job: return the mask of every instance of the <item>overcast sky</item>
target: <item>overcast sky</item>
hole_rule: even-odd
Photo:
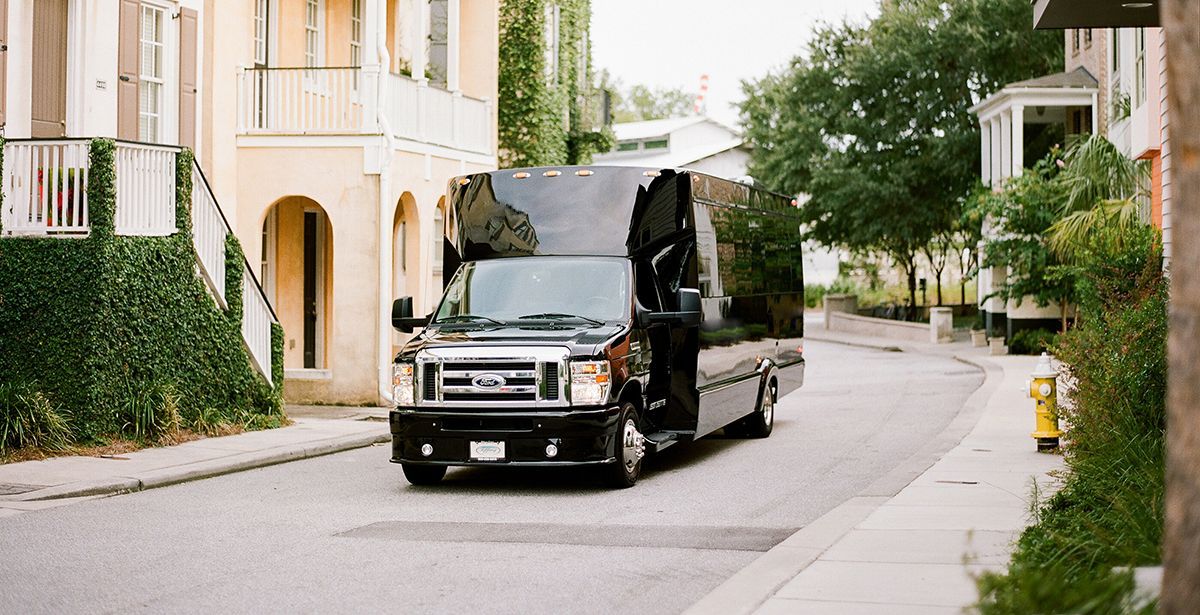
[[[592,57],[596,69],[606,69],[626,86],[639,83],[657,87],[678,87],[690,92],[697,91],[702,73],[710,75],[707,99],[708,115],[731,125],[737,123],[736,103],[742,98],[740,80],[757,78],[784,65],[801,50],[810,35],[813,25],[823,21],[840,21],[844,16],[863,23],[877,12],[878,0],[593,0],[591,29]]]

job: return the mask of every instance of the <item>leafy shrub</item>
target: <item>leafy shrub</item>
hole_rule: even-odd
[[[169,439],[178,434],[182,426],[178,396],[173,385],[156,383],[144,388],[139,388],[127,383],[127,392],[122,409],[122,415],[125,420],[122,430],[144,440],[158,440]]]
[[[1064,366],[1063,380],[1073,383],[1069,401],[1058,408],[1067,424],[1065,454],[1068,472],[1063,488],[1040,508],[1040,522],[1023,532],[1007,574],[985,574],[979,581],[983,613],[1065,612],[1084,613],[1127,612],[1129,605],[1123,601],[1132,585],[1125,576],[1112,573],[1114,568],[1160,563],[1164,498],[1167,288],[1161,269],[1161,252],[1154,231],[1144,228],[1124,238],[1125,246],[1097,245],[1080,267],[1079,315],[1076,326],[1061,336],[1054,350]]]
[[[191,422],[202,409],[218,409],[230,424],[237,411],[268,415],[281,414],[283,334],[277,325],[272,326],[272,386],[255,371],[243,346],[240,328],[243,256],[236,239],[230,235],[226,247],[226,298],[230,309],[219,309],[198,274],[189,218],[192,158],[186,149],[177,156],[176,197],[178,233],[165,237],[114,236],[115,183],[113,141],[98,138],[91,142],[88,192],[90,235],[74,241],[50,237],[6,237],[0,240],[0,367],[0,383],[37,381],[47,398],[72,411],[66,418],[74,441],[84,443],[123,434],[146,440],[173,431],[173,425]],[[163,392],[164,382],[174,391],[172,397]]]
[[[48,450],[59,451],[67,448],[71,445],[70,430],[64,414],[56,408],[44,394],[23,383],[1,383],[0,388],[0,453],[27,447],[36,447]]]
[[[818,284],[806,284],[804,288],[804,299],[806,308],[816,308],[821,306],[824,297],[829,291],[828,287]]]
[[[1014,333],[1012,338],[1009,342],[1009,350],[1011,354],[1036,355],[1048,350],[1054,343],[1057,337],[1056,333],[1043,329],[1026,329]]]

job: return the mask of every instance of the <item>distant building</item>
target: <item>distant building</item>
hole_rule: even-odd
[[[750,158],[750,146],[737,130],[707,117],[697,116],[620,123],[612,125],[617,142],[612,152],[594,155],[593,164],[611,166],[639,166],[669,168],[685,167],[720,177],[735,179],[745,176]]]

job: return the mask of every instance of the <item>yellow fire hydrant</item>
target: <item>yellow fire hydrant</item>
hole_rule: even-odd
[[[1059,439],[1062,433],[1059,429],[1057,407],[1057,371],[1052,367],[1049,355],[1043,352],[1032,374],[1027,394],[1035,400],[1035,431],[1030,435],[1037,440],[1037,451],[1048,451],[1059,447]]]

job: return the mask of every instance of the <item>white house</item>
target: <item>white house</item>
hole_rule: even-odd
[[[749,146],[738,131],[708,117],[698,115],[686,117],[619,123],[613,126],[617,142],[613,151],[594,156],[594,164],[612,166],[639,166],[665,168],[685,167],[720,177],[735,178],[744,176],[750,159]]]

